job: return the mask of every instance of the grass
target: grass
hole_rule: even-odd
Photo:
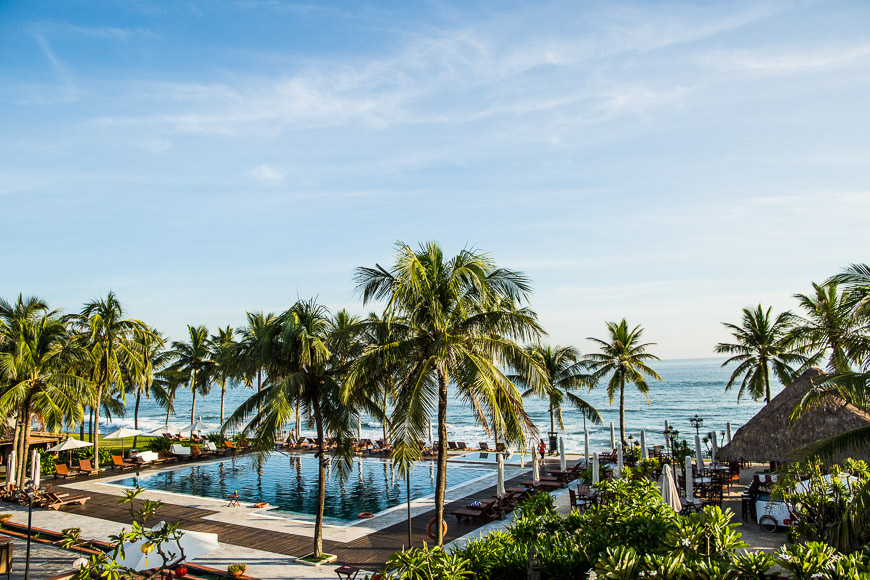
[[[335,557],[335,555],[326,553],[322,553],[321,557],[317,558],[315,557],[313,552],[300,557],[298,560],[302,560],[307,562],[316,563],[324,562],[330,559]]]
[[[129,438],[117,439],[111,439],[107,440],[103,438],[99,438],[99,444],[101,448],[110,449],[119,449],[129,450],[133,445],[134,437],[127,437]],[[82,439],[78,433],[67,433],[63,434],[76,439]],[[141,446],[142,442],[150,438],[139,436],[137,445]],[[90,435],[86,434],[83,440],[89,442],[91,441]]]

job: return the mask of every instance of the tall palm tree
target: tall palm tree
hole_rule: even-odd
[[[535,427],[523,409],[521,394],[501,369],[510,367],[527,376],[534,386],[543,384],[537,365],[515,340],[535,339],[543,333],[534,312],[517,304],[526,300],[531,290],[529,280],[520,273],[498,267],[486,254],[472,250],[464,250],[449,260],[436,242],[421,244],[418,251],[403,243],[397,243],[395,261],[390,271],[378,265],[373,268],[358,268],[355,277],[364,303],[374,300],[386,300],[389,324],[399,327],[400,339],[368,348],[349,374],[343,386],[344,398],[350,397],[357,388],[370,385],[382,372],[384,365],[402,361],[408,369],[400,381],[395,409],[391,417],[395,458],[403,471],[419,458],[429,417],[437,411],[438,451],[435,499],[437,523],[443,520],[446,483],[448,384],[452,383],[462,399],[471,405],[475,417],[488,433],[492,426],[509,443],[525,444],[525,433],[536,434]],[[443,545],[442,526],[436,524],[438,545]]]
[[[225,401],[226,389],[228,381],[235,377],[237,373],[236,363],[238,358],[239,343],[235,341],[235,330],[230,326],[223,328],[218,328],[218,334],[211,337],[212,351],[212,357],[215,363],[213,375],[215,380],[221,388],[220,421],[223,425],[225,417]]]
[[[196,326],[188,325],[189,338],[187,342],[174,341],[172,344],[173,354],[175,361],[170,369],[186,374],[189,380],[189,387],[192,393],[191,424],[196,421],[195,415],[197,394],[207,395],[210,389],[211,381],[211,373],[216,363],[212,358],[211,345],[207,329],[204,325]]]
[[[241,336],[241,341],[237,350],[236,367],[239,371],[241,376],[249,386],[253,383],[253,379],[256,378],[258,394],[263,390],[263,377],[264,363],[269,360],[272,354],[273,334],[275,327],[276,316],[272,313],[268,314],[261,312],[246,312],[247,325],[238,329]],[[297,410],[297,434],[298,432],[299,415]]]
[[[550,420],[550,432],[555,433],[557,422],[560,429],[565,430],[562,415],[562,403],[566,401],[580,412],[581,416],[595,424],[599,424],[603,421],[595,407],[570,390],[583,387],[592,388],[596,385],[592,376],[587,372],[586,361],[581,358],[578,350],[571,346],[552,346],[548,344],[535,344],[526,346],[526,351],[539,364],[545,381],[544,390],[529,388],[521,375],[510,375],[511,380],[519,386],[528,387],[523,394],[524,397],[535,395],[548,399]]]
[[[352,463],[352,441],[360,407],[375,412],[378,406],[370,402],[355,400],[345,405],[339,395],[341,377],[347,368],[336,360],[328,345],[344,342],[347,347],[346,337],[331,334],[342,326],[329,316],[327,309],[312,300],[298,302],[287,311],[269,321],[274,339],[269,361],[264,361],[271,378],[259,392],[255,393],[236,409],[224,425],[224,429],[242,426],[242,433],[252,435],[252,449],[261,454],[267,454],[272,450],[285,425],[292,421],[296,402],[301,401],[303,411],[316,430],[319,463],[318,476],[318,508],[315,521],[314,542],[314,556],[322,556],[322,532],[324,513],[327,457],[325,442],[327,435],[337,440],[336,454],[340,473],[347,474]]]
[[[406,370],[402,360],[396,360],[389,362],[382,359],[382,366],[379,372],[371,372],[369,376],[369,388],[377,399],[384,419],[381,423],[383,440],[386,446],[390,441],[389,409],[391,401],[395,402],[398,385]],[[405,328],[404,325],[391,324],[389,313],[385,313],[381,316],[375,313],[370,313],[368,317],[359,324],[362,330],[361,340],[365,348],[372,348],[402,340],[401,330]]]
[[[620,439],[625,445],[625,384],[633,384],[639,392],[645,395],[649,402],[649,386],[645,379],[651,378],[661,381],[662,379],[654,370],[647,365],[647,361],[660,360],[657,356],[646,352],[647,347],[654,346],[654,343],[640,343],[644,329],[639,325],[630,330],[626,318],[619,322],[606,322],[609,336],[604,340],[592,337],[588,339],[599,345],[601,353],[592,353],[586,356],[593,380],[597,382],[606,376],[611,375],[606,388],[611,405],[618,391],[619,396],[620,432]]]
[[[0,395],[0,408],[5,416],[16,415],[16,435],[14,448],[19,459],[15,480],[20,488],[24,486],[29,453],[31,425],[34,416],[38,414],[49,429],[56,430],[65,422],[72,423],[82,420],[83,411],[81,396],[86,387],[86,380],[68,371],[88,355],[71,340],[64,322],[56,311],[49,311],[46,303],[37,298],[20,296],[14,304],[0,298]]]
[[[796,317],[790,335],[795,345],[801,352],[809,355],[808,364],[814,364],[828,355],[827,370],[832,373],[850,372],[850,352],[854,353],[854,344],[856,336],[857,325],[847,293],[838,291],[837,283],[827,283],[820,285],[813,283],[814,295],[794,294],[800,306],[806,313],[806,318]]]
[[[81,331],[81,340],[90,353],[92,374],[91,379],[95,387],[95,397],[93,404],[94,420],[91,427],[95,468],[99,469],[99,427],[100,409],[106,397],[113,391],[124,395],[124,384],[121,366],[124,361],[130,363],[142,355],[140,346],[135,342],[136,333],[151,334],[150,330],[142,321],[130,318],[124,318],[124,309],[114,293],[110,291],[106,297],[87,302],[80,313],[71,318]]]
[[[136,359],[133,364],[124,365],[125,379],[128,386],[135,394],[134,418],[134,428],[138,430],[139,425],[138,421],[142,395],[149,399],[154,396],[158,403],[165,406],[169,396],[165,389],[165,384],[160,378],[160,373],[170,364],[173,354],[165,348],[165,340],[159,331],[151,329],[150,333],[136,333],[134,340],[138,343],[141,356]],[[134,437],[133,447],[137,446],[137,438]]]
[[[771,367],[778,380],[785,386],[793,381],[796,372],[791,365],[803,365],[807,359],[795,351],[790,331],[794,322],[794,315],[789,310],[772,318],[772,307],[765,309],[759,304],[755,309],[746,308],[742,310],[742,321],[740,326],[729,323],[722,324],[731,331],[736,343],[719,343],[715,348],[717,353],[733,355],[722,364],[723,367],[733,363],[738,364],[726,385],[726,392],[742,377],[738,397],[738,401],[746,391],[756,401],[764,397],[767,403],[771,401],[770,380]]]

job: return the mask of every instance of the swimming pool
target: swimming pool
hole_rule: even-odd
[[[311,517],[317,512],[317,460],[312,454],[294,454],[276,453],[260,461],[248,457],[203,463],[184,465],[172,469],[142,474],[138,479],[139,486],[146,489],[224,500],[237,490],[243,502],[267,502],[278,509],[268,512]],[[351,473],[342,483],[332,469],[327,471],[325,517],[347,522],[356,519],[360,512],[379,512],[406,502],[405,479],[392,469],[389,462],[375,458],[356,458]],[[436,469],[433,461],[419,462],[411,474],[411,500],[434,495]],[[447,475],[448,488],[495,474],[492,470],[450,466]],[[136,486],[136,478],[128,477],[109,484],[130,487]]]

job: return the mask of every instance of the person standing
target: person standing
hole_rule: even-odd
[[[538,451],[541,457],[541,460],[543,460],[546,452],[546,445],[543,440],[539,440]]]

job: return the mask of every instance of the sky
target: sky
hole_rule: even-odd
[[[853,263],[870,261],[870,114],[870,2],[424,2],[144,1],[34,2],[0,1],[0,232],[0,298],[35,295],[70,313],[113,289],[132,316],[179,340],[189,324],[242,326],[246,311],[282,311],[300,297],[365,315],[379,305],[362,305],[353,282],[354,267],[391,264],[395,242],[438,241],[451,255],[468,246],[488,253],[499,265],[523,271],[535,284],[531,303],[553,343],[591,350],[587,336],[605,336],[605,321],[626,319],[645,328],[651,351],[663,358],[710,357],[716,344],[729,338],[721,322],[738,322],[741,308],[760,303],[778,310],[797,307],[793,297]]]

